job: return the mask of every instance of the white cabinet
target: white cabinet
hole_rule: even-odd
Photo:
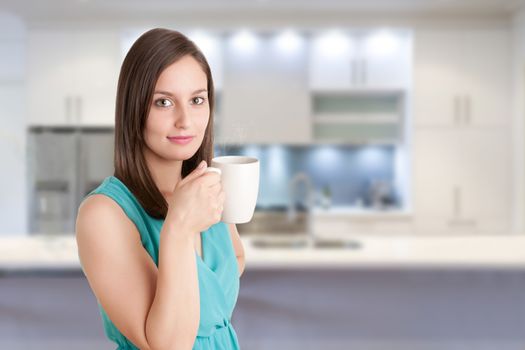
[[[109,126],[114,125],[114,110],[119,69],[119,40],[117,35],[109,31],[80,31],[44,30],[29,32],[28,62],[29,120],[31,125],[94,125]]]
[[[197,45],[204,55],[210,67],[212,74],[214,85],[214,89],[219,92],[223,87],[223,64],[224,66],[223,50],[224,44],[221,36],[213,34],[202,34],[198,32],[189,35],[189,38]]]
[[[44,125],[71,124],[73,87],[74,56],[71,50],[72,40],[70,33],[58,32],[30,32],[28,36],[28,76],[29,110],[29,123],[33,125]]]
[[[409,88],[411,83],[412,45],[412,34],[407,31],[380,31],[369,33],[362,37],[361,42],[363,46],[363,77],[362,81],[365,86],[370,88],[401,89]]]
[[[509,66],[509,32],[505,29],[491,28],[487,29],[424,29],[416,32],[415,43],[414,121],[414,192],[415,227],[420,232],[444,232],[483,233],[508,232],[510,224],[510,212],[511,204],[510,183],[511,163],[509,91],[510,87]]]
[[[511,194],[510,187],[512,182],[511,175],[511,165],[512,157],[510,132],[494,128],[492,129],[475,130],[469,129],[461,133],[461,140],[463,163],[460,169],[460,176],[461,192],[459,193],[460,215],[466,218],[474,218],[478,224],[478,230],[489,232],[508,229],[507,225],[510,221],[511,203]]]
[[[471,129],[449,128],[438,130],[430,129],[418,129],[414,137],[414,175],[415,223],[417,232],[428,232],[451,233],[458,232],[477,233],[495,233],[508,231],[510,207],[510,148],[509,133],[505,128],[483,129]]]
[[[280,36],[258,36],[246,34],[227,38],[224,60],[225,68],[224,83],[219,120],[221,131],[217,138],[220,143],[251,143],[270,144],[274,143],[303,144],[310,142],[311,127],[309,116],[309,98],[306,79],[307,73],[306,43],[302,37],[294,36],[286,39],[284,48]],[[294,45],[287,45],[292,41]]]
[[[358,75],[357,46],[357,42],[355,38],[341,32],[333,32],[313,37],[310,44],[309,61],[309,85],[310,89],[315,90],[347,89],[355,85]]]
[[[309,85],[311,90],[369,89],[404,89],[409,85],[410,79],[411,51],[411,41],[409,33],[402,31],[372,31],[363,33],[354,33],[334,32],[318,35],[313,38],[310,49],[309,76]]]
[[[119,46],[119,38],[117,34],[112,32],[90,32],[92,31],[79,34],[75,40],[76,45],[75,50],[76,57],[75,90],[78,100],[77,105],[79,121],[83,125],[90,125],[113,126],[115,115],[115,106],[118,78],[120,70],[120,62],[118,62]]]
[[[414,105],[415,124],[421,126],[470,126],[489,127],[508,124],[510,119],[510,77],[509,73],[510,59],[509,32],[505,29],[450,30],[440,29],[438,30],[421,30],[417,32],[415,40]]]

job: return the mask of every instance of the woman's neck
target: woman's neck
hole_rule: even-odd
[[[156,185],[165,198],[172,193],[177,183],[181,180],[182,160],[170,161],[159,157],[148,149],[146,148],[144,152],[146,163]]]

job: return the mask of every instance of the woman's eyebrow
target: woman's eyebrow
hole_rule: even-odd
[[[168,91],[162,91],[158,90],[160,91],[155,91],[154,94],[161,94],[174,97],[174,94]],[[207,89],[199,89],[192,92],[192,94],[196,94],[202,92],[207,92]]]

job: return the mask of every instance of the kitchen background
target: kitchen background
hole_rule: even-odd
[[[216,88],[215,155],[242,154],[260,158],[260,189],[253,221],[237,225],[245,248],[247,264],[233,321],[242,349],[499,349],[525,349],[525,152],[525,2],[517,0],[460,0],[278,1],[135,1],[57,0],[45,2],[4,0],[0,5],[0,196],[0,349],[108,349],[115,348],[105,337],[95,300],[79,265],[74,237],[76,213],[82,198],[113,172],[114,101],[120,65],[131,44],[143,32],[154,27],[167,27],[186,33],[203,50],[211,66]]]

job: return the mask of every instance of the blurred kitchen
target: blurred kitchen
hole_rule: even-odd
[[[0,276],[0,349],[113,349],[104,334],[95,299],[79,266],[74,235],[76,212],[82,198],[113,172],[114,106],[119,68],[127,51],[138,35],[155,26],[179,30],[197,42],[211,65],[216,89],[215,155],[250,155],[260,159],[260,188],[253,221],[237,225],[245,247],[246,265],[233,322],[242,350],[275,349],[525,349],[525,21],[524,0],[308,0],[195,1],[3,0],[0,4]]]

